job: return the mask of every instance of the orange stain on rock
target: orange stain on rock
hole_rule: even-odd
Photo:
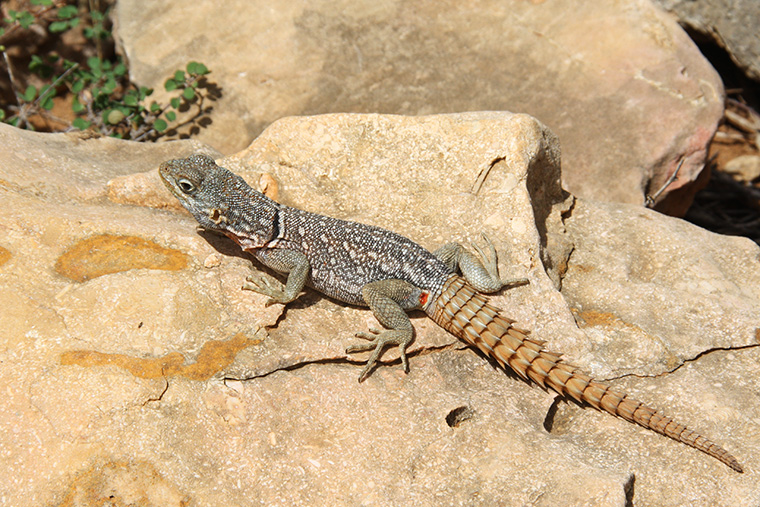
[[[90,467],[75,474],[72,482],[68,485],[58,506],[63,507],[111,505],[115,506],[134,505],[168,505],[187,506],[193,504],[192,497],[182,492],[178,486],[158,472],[154,465],[147,461],[135,459],[117,460],[93,463]]]
[[[100,235],[80,241],[61,255],[56,264],[55,269],[58,274],[78,282],[83,282],[107,274],[116,273],[133,269],[157,269],[174,271],[184,269],[188,263],[188,256],[180,251],[162,247],[157,244],[139,237],[127,236]]]
[[[86,367],[113,365],[126,369],[134,376],[147,379],[174,376],[182,376],[192,380],[205,381],[231,364],[238,353],[249,346],[259,344],[261,340],[248,338],[244,333],[239,333],[228,340],[212,340],[204,344],[195,362],[190,364],[185,364],[185,358],[180,352],[173,352],[159,358],[142,358],[130,356],[123,354],[112,354],[86,350],[69,351],[62,354],[60,362],[63,365],[76,365]]]
[[[579,312],[580,317],[583,319],[588,326],[610,326],[617,322],[621,322],[620,319],[613,314],[606,312],[601,312],[590,310]]]
[[[0,266],[1,266],[7,262],[12,256],[12,255],[10,251],[2,247],[0,247]]]

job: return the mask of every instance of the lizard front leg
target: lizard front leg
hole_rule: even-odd
[[[528,279],[520,278],[505,280],[501,279],[498,272],[498,259],[496,250],[488,236],[482,233],[488,250],[488,254],[479,246],[473,243],[473,248],[478,252],[477,256],[466,249],[460,243],[449,243],[432,252],[453,271],[460,271],[469,284],[479,292],[484,293],[493,293],[508,285],[520,285],[528,283]]]
[[[374,350],[366,365],[359,375],[359,382],[363,381],[376,364],[385,347],[389,345],[395,345],[399,347],[402,364],[405,372],[409,372],[409,367],[406,350],[414,338],[414,329],[406,311],[420,308],[427,299],[428,294],[410,283],[402,280],[394,279],[389,279],[368,283],[362,289],[362,297],[380,323],[388,329],[382,330],[371,328],[370,333],[364,332],[355,333],[357,337],[369,340],[369,344],[355,345],[347,348],[346,353]]]
[[[293,250],[276,249],[257,253],[257,258],[268,267],[282,273],[287,274],[287,281],[284,287],[276,280],[265,274],[259,273],[246,277],[247,282],[241,287],[246,290],[250,290],[270,297],[266,303],[266,307],[277,303],[286,304],[296,299],[304,287],[309,277],[310,267],[307,257],[301,252]]]

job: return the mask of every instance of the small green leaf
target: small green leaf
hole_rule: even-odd
[[[102,66],[103,62],[97,57],[93,56],[87,59],[87,65],[95,77],[99,77],[102,73]]]
[[[32,14],[26,11],[22,11],[20,15],[17,20],[20,25],[25,29],[27,29],[34,23],[35,19]]]
[[[32,5],[48,7],[53,5],[53,4],[52,0],[31,0],[30,2]]]
[[[76,98],[72,101],[72,105],[71,107],[73,112],[78,113],[82,112],[85,110],[85,106]]]
[[[197,62],[192,62],[188,63],[187,68],[188,73],[194,75],[204,75],[209,72],[207,68],[204,64]]]
[[[177,109],[179,108],[181,104],[181,100],[177,97],[175,97],[170,100],[170,104],[172,108]]]
[[[95,77],[91,72],[84,70],[80,70],[75,73],[75,75],[86,83],[89,83],[95,81]]]
[[[65,31],[70,27],[68,21],[54,21],[47,27],[51,33],[59,33]]]
[[[8,9],[8,13],[10,18],[4,21],[11,23],[18,23],[22,28],[27,29],[33,24],[35,20],[32,14],[26,11],[17,11]]]
[[[41,107],[46,110],[49,111],[53,109],[54,105],[53,95],[49,95],[40,103]]]
[[[126,72],[126,67],[123,63],[119,62],[114,68],[113,71],[114,75],[119,76],[123,76]]]
[[[153,127],[156,131],[161,132],[163,132],[168,127],[167,122],[161,119],[156,119],[154,123],[153,122]]]
[[[111,77],[109,77],[103,85],[103,93],[109,95],[113,93],[118,85],[117,84],[115,80]]]
[[[6,117],[6,112],[2,109],[0,109],[0,122],[4,121]]]
[[[58,19],[67,20],[76,17],[78,13],[77,11],[77,7],[72,5],[67,5],[62,7],[58,10],[57,15]]]
[[[30,71],[43,77],[48,78],[52,75],[53,69],[38,56],[36,55],[32,55],[28,67]]]
[[[80,117],[77,118],[75,118],[72,122],[72,126],[80,130],[85,130],[90,127],[91,124],[92,123]]]
[[[186,100],[191,100],[195,98],[195,92],[193,88],[188,87],[183,90],[182,95]]]
[[[26,88],[26,89],[24,93],[22,95],[22,99],[27,102],[32,102],[35,98],[37,95],[37,90],[34,86],[30,85]]]
[[[178,88],[178,84],[175,80],[170,78],[169,80],[168,78],[164,85],[165,90],[170,92]]]
[[[150,109],[151,113],[155,113],[159,111],[161,109],[158,103],[154,102],[152,102],[150,106]]]
[[[139,102],[138,97],[136,92],[132,91],[131,91],[126,94],[125,94],[123,98],[123,102],[126,106],[133,107],[137,106]]]
[[[175,121],[176,117],[176,113],[172,111],[167,111],[165,115],[168,121],[173,122]]]
[[[47,110],[52,109],[52,98],[56,96],[56,90],[49,85],[44,85],[40,90],[39,95],[41,102],[42,107]]]
[[[85,84],[84,80],[78,79],[72,83],[72,85],[71,89],[73,93],[77,94],[83,90],[85,85]]]

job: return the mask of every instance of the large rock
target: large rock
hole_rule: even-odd
[[[222,88],[222,98],[213,103],[212,122],[198,137],[229,155],[245,147],[270,123],[284,116],[337,112],[393,113],[411,115],[482,110],[505,110],[529,113],[551,127],[563,142],[563,184],[574,194],[599,200],[643,204],[645,194],[655,194],[684,159],[678,177],[662,195],[658,210],[683,215],[691,202],[695,181],[704,166],[707,146],[723,113],[723,89],[720,79],[677,23],[648,0],[620,1],[505,2],[498,0],[427,2],[419,1],[293,2],[283,3],[243,0],[226,2],[223,8],[208,2],[120,0],[116,7],[119,34],[130,63],[130,74],[138,83],[162,90],[164,80],[192,59],[206,63],[213,72],[209,77]]]
[[[760,21],[760,3],[754,1],[732,0],[704,0],[697,2],[690,0],[654,0],[661,6],[677,15],[680,23],[705,37],[726,50],[735,64],[756,81],[760,81],[760,39],[757,35],[757,26]]]
[[[530,117],[503,113],[421,117],[338,115],[284,119],[273,124],[246,150],[220,162],[287,203],[331,215],[377,224],[404,233],[430,249],[448,240],[475,241],[486,230],[500,249],[502,276],[527,276],[532,283],[493,297],[494,303],[576,364],[700,430],[736,454],[747,470],[742,476],[704,454],[610,416],[561,402],[499,370],[422,316],[412,319],[417,330],[408,376],[389,350],[382,365],[362,385],[356,382],[363,356],[345,356],[355,332],[377,324],[369,311],[336,303],[310,291],[288,307],[264,307],[265,297],[239,289],[251,262],[230,240],[195,233],[195,224],[147,169],[162,160],[205,149],[191,143],[153,145],[22,132],[0,124],[0,178],[5,212],[0,219],[0,358],[5,410],[0,415],[0,497],[10,505],[101,505],[105,502],[148,505],[290,504],[295,505],[373,504],[708,505],[756,505],[760,499],[755,472],[760,466],[760,436],[757,432],[760,290],[757,246],[746,240],[719,236],[639,207],[588,202],[561,192],[557,137]]]

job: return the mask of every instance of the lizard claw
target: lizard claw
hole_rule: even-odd
[[[272,278],[262,275],[250,275],[246,277],[247,283],[243,284],[242,289],[252,291],[263,295],[270,296],[264,305],[267,307],[271,306],[272,304],[285,303],[286,298],[281,284]]]
[[[353,345],[346,349],[347,354],[372,350],[373,352],[359,376],[359,382],[362,382],[374,368],[386,346],[391,345],[395,345],[399,347],[400,353],[400,357],[404,371],[408,374],[409,368],[408,359],[406,353],[406,349],[412,341],[412,333],[405,330],[381,330],[374,328],[369,328],[370,333],[364,332],[358,332],[354,336],[364,339],[369,340],[369,343]]]
[[[355,333],[355,337],[373,341],[377,339],[377,335],[379,335],[384,331],[377,328],[369,328],[369,332],[359,332]],[[374,343],[371,343],[362,350],[370,350],[375,347]],[[361,345],[355,345],[357,346],[348,347],[352,349],[356,347],[365,347]],[[357,350],[351,350],[354,351],[359,351]]]
[[[488,249],[488,254],[478,244],[474,243],[471,244],[473,248],[479,255],[483,266],[491,277],[496,280],[499,280],[498,267],[498,254],[491,240],[484,232],[480,234],[485,242]]]

